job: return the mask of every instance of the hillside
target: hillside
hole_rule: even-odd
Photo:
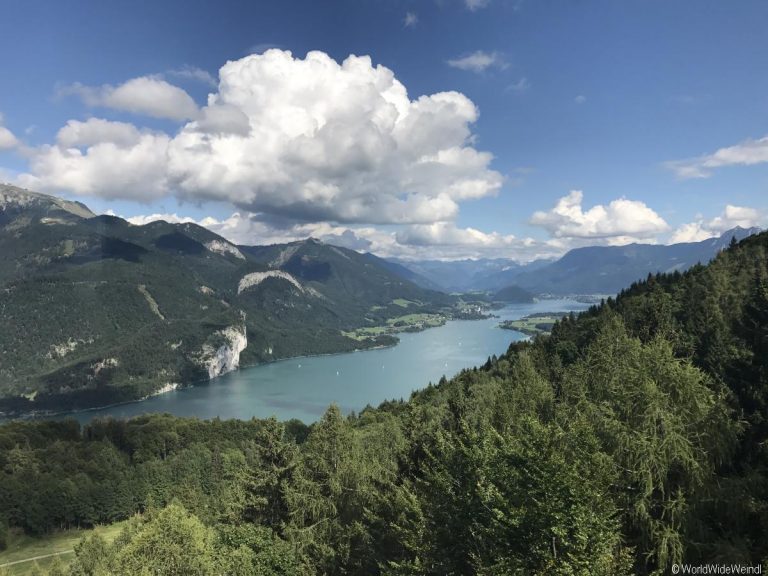
[[[238,247],[199,225],[156,222],[138,227],[114,216],[95,216],[83,205],[3,185],[0,189],[0,362],[0,412],[81,408],[135,399],[216,376],[244,364],[252,364],[298,355],[336,352],[394,343],[392,336],[351,338],[344,334],[360,327],[381,325],[405,312],[450,313],[451,297],[420,288],[353,251],[312,241],[259,248]]]
[[[143,416],[129,421],[97,420],[81,429],[77,422],[14,422],[0,427],[0,544],[8,528],[42,535],[54,529],[125,519],[145,510],[113,544],[89,537],[76,551],[72,570],[125,574],[164,571],[170,556],[183,573],[227,574],[514,574],[616,576],[668,574],[674,564],[763,566],[768,553],[768,316],[768,234],[762,232],[720,253],[710,265],[648,278],[579,316],[568,316],[554,325],[551,335],[513,344],[504,355],[414,393],[408,402],[392,401],[345,418],[335,405],[314,426],[271,420],[202,421],[165,415]]]
[[[728,246],[732,238],[740,240],[758,232],[757,228],[746,229],[738,227],[723,233],[720,237],[697,242],[663,245],[630,244],[625,246],[598,246],[573,249],[558,260],[534,271],[524,270],[515,277],[515,283],[524,288],[539,294],[544,293],[561,295],[568,294],[615,294],[628,285],[651,274],[684,271],[698,263],[706,264],[720,251]]]
[[[394,271],[420,285],[449,292],[498,291],[510,285],[516,285],[536,294],[568,295],[579,294],[615,294],[633,282],[659,272],[683,271],[698,263],[707,263],[734,238],[740,240],[761,231],[757,228],[746,229],[737,227],[723,233],[719,238],[712,238],[700,242],[665,245],[632,244],[623,246],[596,246],[573,249],[557,260],[542,259],[523,264],[506,258],[448,261],[425,261],[393,260]]]
[[[530,292],[515,285],[510,285],[498,291],[493,295],[493,299],[496,301],[512,303],[528,303],[534,301],[534,295]]]
[[[392,264],[398,266],[400,270],[404,269],[414,277],[414,282],[420,285],[435,287],[446,292],[465,292],[488,291],[494,292],[514,283],[514,278],[525,270],[534,270],[549,263],[545,260],[522,264],[510,259],[500,258],[494,259],[480,258],[448,261],[434,260],[423,260],[419,261],[395,259],[391,260]]]

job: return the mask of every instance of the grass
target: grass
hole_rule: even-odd
[[[401,307],[406,308],[411,305],[415,305],[418,303],[405,299],[401,298],[397,298],[392,301],[392,303],[396,305]]]
[[[55,558],[52,556],[34,561],[25,562],[1,568],[3,564],[72,550],[77,543],[85,536],[97,532],[108,542],[112,542],[120,532],[125,522],[118,522],[110,525],[100,526],[93,529],[74,529],[57,532],[53,534],[37,538],[13,531],[9,535],[8,548],[0,553],[0,571],[5,569],[10,576],[25,576],[32,573],[36,566],[44,574]],[[59,555],[64,564],[68,564],[75,557],[72,552]]]
[[[500,327],[507,329],[515,330],[527,335],[531,336],[539,334],[548,334],[553,326],[562,316],[553,314],[551,315],[539,315],[529,316],[516,320],[508,320],[501,323]]]
[[[415,313],[392,318],[387,320],[388,326],[400,326],[404,327],[411,326],[416,326],[420,325],[424,327],[432,327],[441,325],[444,321],[444,317],[435,314]]]
[[[412,314],[408,314],[388,319],[386,325],[367,327],[362,327],[352,331],[346,332],[342,332],[344,336],[358,340],[361,340],[386,334],[392,334],[409,330],[419,330],[443,325],[445,322],[445,316],[438,314],[416,313]]]

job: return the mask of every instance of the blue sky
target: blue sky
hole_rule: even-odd
[[[354,0],[329,2],[200,2],[49,2],[9,0],[2,6],[0,122],[0,179],[81,200],[100,212],[110,210],[139,222],[154,214],[193,218],[238,242],[261,243],[312,235],[385,254],[412,257],[506,256],[522,259],[557,254],[575,245],[702,239],[734,225],[768,225],[768,42],[765,38],[768,3],[713,1]],[[299,150],[281,101],[219,99],[227,114],[246,115],[252,126],[284,117],[267,131],[222,135],[220,127],[203,128],[208,93],[219,93],[220,69],[229,61],[244,61],[271,48],[293,53],[278,66],[291,80],[281,86],[287,102],[321,102],[313,114],[329,122],[325,134],[304,130]],[[414,106],[409,116],[429,123],[428,138],[418,122],[410,134],[369,132],[381,96],[373,88],[347,101],[348,88],[370,75],[365,67],[340,72],[326,61],[311,82],[302,63],[309,51],[321,51],[339,66],[351,54],[370,57],[372,66],[386,66],[411,102],[443,92],[460,93],[444,110]],[[278,76],[265,60],[231,67],[227,79],[242,94],[270,93]],[[212,151],[208,157],[189,148],[201,139]],[[280,165],[280,174],[267,178],[263,172]],[[420,162],[441,156],[427,171]],[[114,147],[113,154],[99,154],[98,147]],[[219,166],[214,184],[209,166]]]

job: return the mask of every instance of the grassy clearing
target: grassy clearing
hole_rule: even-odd
[[[396,305],[401,307],[406,308],[412,305],[418,305],[419,303],[409,300],[401,298],[393,299],[392,303]]]
[[[388,326],[395,327],[421,326],[426,328],[427,327],[440,326],[445,320],[443,316],[435,314],[417,313],[409,314],[389,319],[387,321]]]
[[[443,325],[446,320],[445,316],[438,314],[415,313],[413,314],[408,314],[388,319],[386,325],[368,327],[364,327],[348,332],[342,332],[344,336],[358,340],[361,340],[386,334],[393,334],[406,331],[416,331]]]
[[[53,560],[53,556],[33,561],[24,562],[2,568],[4,564],[51,554],[66,552],[73,549],[82,537],[95,532],[99,533],[107,542],[111,542],[115,539],[122,529],[124,522],[118,522],[110,525],[100,526],[93,529],[82,530],[74,529],[59,532],[39,538],[13,532],[9,535],[8,548],[0,553],[0,571],[5,570],[12,576],[25,576],[33,572],[36,565],[41,572],[45,573]],[[67,565],[74,557],[74,553],[69,553],[60,554],[61,560]]]
[[[516,320],[508,320],[503,322],[499,325],[501,328],[515,330],[531,336],[539,334],[547,334],[551,331],[552,327],[562,316],[553,314],[551,315],[541,315],[529,316]]]

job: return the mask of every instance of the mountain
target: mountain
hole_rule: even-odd
[[[194,419],[155,413],[130,419],[95,419],[82,427],[74,420],[38,420],[0,425],[0,545],[26,540],[44,546],[59,530],[127,520],[114,543],[88,533],[70,557],[73,563],[50,574],[459,574],[648,576],[687,571],[679,568],[713,563],[755,568],[720,572],[760,573],[768,552],[768,233],[761,233],[719,253],[712,262],[680,273],[653,275],[578,315],[566,315],[554,324],[550,335],[512,344],[503,355],[414,392],[407,401],[396,399],[345,417],[336,405],[310,426],[298,421]]]
[[[522,264],[510,259],[498,258],[500,259],[468,259],[452,261],[429,260],[417,261],[394,259],[389,261],[426,280],[433,286],[448,292],[497,291],[513,283],[517,275],[523,272],[537,269],[550,263],[550,260],[540,260],[525,264]],[[415,283],[420,283],[419,279],[415,279]]]
[[[279,269],[290,274],[301,282],[307,282],[321,291],[324,297],[343,305],[335,313],[348,317],[352,321],[368,314],[372,308],[387,309],[394,314],[403,310],[402,306],[393,303],[397,298],[426,305],[448,305],[454,300],[441,292],[426,290],[392,270],[385,261],[369,254],[364,254],[348,249],[326,244],[314,238],[308,240],[281,245],[263,246],[239,246],[240,250],[252,261],[271,269]]]
[[[494,301],[513,303],[529,303],[534,301],[534,295],[528,291],[515,285],[510,285],[496,292],[493,296]]]
[[[387,325],[389,320],[412,312],[445,313],[454,301],[450,296],[421,288],[357,252],[312,240],[265,247],[238,246],[196,224],[172,224],[160,221],[137,227],[115,216],[95,215],[81,204],[9,186],[0,186],[0,345],[0,412],[82,408],[135,399],[216,376],[240,366],[300,355],[346,351],[393,343],[393,336],[349,337],[354,329]]]
[[[585,247],[571,250],[560,259],[536,270],[521,271],[515,278],[515,284],[535,293],[566,294],[614,294],[630,284],[651,274],[686,270],[697,263],[707,263],[734,239],[738,241],[759,232],[758,228],[745,229],[737,227],[723,233],[719,238],[713,238],[698,242],[660,245],[631,244],[623,246]]]
[[[440,261],[434,260],[414,261],[393,259],[389,262],[399,267],[392,270],[422,286],[449,292],[498,291],[513,284],[534,293],[559,295],[574,294],[612,294],[650,273],[682,271],[699,262],[706,263],[729,244],[732,238],[739,240],[759,232],[759,228],[736,227],[723,233],[720,237],[708,239],[700,242],[663,245],[632,244],[624,246],[598,246],[573,249],[557,260],[542,259],[523,264],[510,259],[470,259],[454,261]]]
[[[427,277],[396,261],[384,259],[368,252],[363,255],[379,266],[384,268],[405,279],[410,281],[419,286],[426,289],[445,292],[450,291],[436,282]]]

